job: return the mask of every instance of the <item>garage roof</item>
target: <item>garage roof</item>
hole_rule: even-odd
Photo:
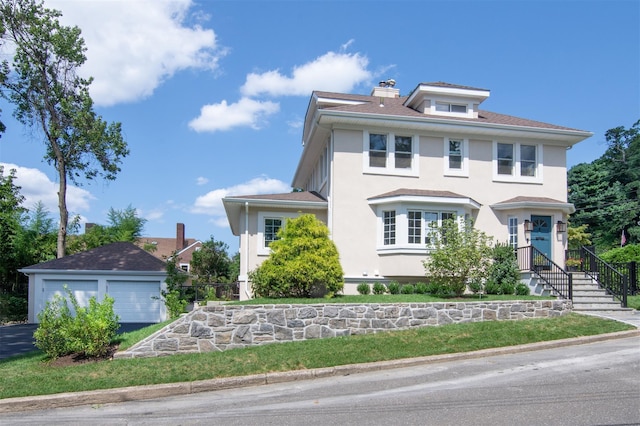
[[[26,273],[41,270],[53,270],[114,271],[143,271],[164,272],[166,269],[166,263],[130,242],[116,242],[104,246],[49,261],[26,267],[20,270]]]

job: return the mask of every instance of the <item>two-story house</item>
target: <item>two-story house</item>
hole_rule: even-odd
[[[325,222],[338,249],[345,274],[345,294],[355,294],[357,283],[390,280],[409,282],[425,280],[423,260],[427,259],[432,227],[447,219],[473,219],[474,226],[502,242],[508,242],[515,247],[533,244],[560,265],[564,262],[567,215],[575,210],[567,201],[566,150],[593,134],[584,131],[481,110],[480,106],[490,95],[489,90],[438,82],[420,84],[407,96],[401,96],[392,79],[374,88],[370,96],[322,92],[313,92],[306,115],[303,136],[303,151],[291,186],[304,191],[282,194],[227,197],[223,201],[233,234],[240,237],[241,271],[241,299],[252,297],[247,272],[257,267],[269,254],[269,246],[287,218],[310,212]]]

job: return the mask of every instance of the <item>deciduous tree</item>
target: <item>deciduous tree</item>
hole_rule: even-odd
[[[56,168],[59,185],[58,195],[59,221],[57,244],[57,257],[65,256],[67,232],[69,217],[66,198],[68,180],[79,185],[81,176],[91,181],[99,175],[109,180],[115,179],[121,161],[129,152],[121,133],[121,123],[107,123],[94,112],[93,101],[89,94],[91,80],[78,77],[77,71],[86,59],[85,53],[86,49],[78,27],[63,26],[59,22],[60,12],[45,8],[42,2],[34,0],[0,0],[0,25],[3,42],[10,41],[15,48],[12,66],[5,59],[0,73],[3,96],[16,106],[13,115],[22,125],[41,130],[46,148],[45,160]]]

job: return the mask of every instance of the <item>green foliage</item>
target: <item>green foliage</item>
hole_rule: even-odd
[[[492,252],[492,257],[493,261],[488,272],[487,283],[495,284],[498,288],[498,293],[488,293],[491,294],[504,294],[509,295],[514,293],[516,286],[520,281],[520,274],[515,254],[513,249],[510,245],[497,243]]]
[[[314,294],[324,291],[335,294],[343,290],[343,271],[339,261],[338,251],[334,243],[329,238],[329,232],[327,227],[312,214],[304,214],[295,219],[287,219],[286,225],[278,231],[279,239],[271,243],[271,255],[255,270],[249,274],[254,294],[259,297],[309,297]]]
[[[420,282],[415,284],[415,293],[418,294],[427,294],[428,292],[428,288],[426,283]]]
[[[604,134],[609,148],[602,156],[589,164],[583,163],[572,167],[568,172],[568,201],[577,206],[571,220],[573,226],[587,225],[593,242],[599,250],[607,250],[620,244],[621,233],[624,229],[629,244],[640,244],[640,120],[627,129],[621,126],[609,130]]]
[[[144,218],[139,218],[136,209],[129,205],[125,210],[118,210],[110,208],[108,214],[108,220],[109,224],[106,226],[95,224],[89,227],[84,234],[75,236],[70,239],[67,253],[71,254],[92,249],[115,242],[125,241],[126,242],[135,242],[141,237],[146,221]]]
[[[486,294],[491,295],[495,295],[502,294],[501,290],[501,286],[497,283],[492,281],[487,281],[484,287],[484,289]]]
[[[28,301],[26,297],[17,296],[8,294],[0,294],[0,324],[13,321],[25,321],[27,318]]]
[[[587,232],[588,224],[584,224],[577,226],[569,226],[567,229],[567,235],[568,245],[569,249],[578,249],[582,246],[590,246],[592,243],[591,238],[591,234]]]
[[[523,283],[518,283],[515,288],[515,294],[519,296],[526,296],[530,295],[530,287]]]
[[[413,294],[415,293],[415,289],[414,285],[410,284],[404,284],[406,285],[402,285],[401,290],[400,290],[402,294]]]
[[[634,261],[640,263],[640,244],[627,244],[627,245],[610,250],[599,255],[603,260],[609,263],[626,263]]]
[[[58,200],[60,217],[57,245],[57,254],[59,258],[65,255],[67,230],[69,219],[66,200],[67,179],[75,183],[80,176],[90,180],[101,174],[107,180],[115,179],[122,158],[128,155],[129,151],[122,137],[120,123],[108,124],[94,112],[92,99],[88,91],[92,80],[79,77],[78,71],[86,60],[86,48],[79,28],[63,26],[59,21],[61,12],[44,7],[42,2],[35,0],[0,1],[0,25],[4,30],[1,42],[9,42],[15,47],[10,74],[8,60],[3,61],[0,82],[0,95],[13,104],[15,108],[13,114],[17,121],[28,127],[38,127],[45,136],[46,150],[44,159],[56,168],[58,183]]]
[[[358,284],[357,289],[358,293],[362,295],[367,295],[371,293],[371,286],[367,283],[363,282],[363,283]]]
[[[16,170],[12,169],[6,177],[4,174],[4,169],[0,164],[0,291],[5,290],[10,290],[20,278],[17,269],[22,266],[19,257],[17,250],[18,245],[17,240],[21,230],[20,224],[22,216],[26,210],[21,206],[24,198],[19,192],[20,187],[16,186],[14,182],[16,178]]]
[[[432,281],[458,296],[462,295],[466,289],[467,283],[476,280],[480,280],[485,275],[490,263],[491,253],[491,239],[483,232],[474,228],[469,220],[461,226],[454,220],[445,220],[441,228],[433,228],[431,232],[434,245],[427,260],[423,262],[428,276]]]
[[[190,263],[192,275],[195,283],[225,283],[235,281],[235,277],[232,277],[231,268],[231,260],[228,254],[228,245],[221,241],[216,241],[212,235],[210,239],[203,243],[201,249],[194,252]]]
[[[57,294],[53,300],[47,302],[44,310],[38,314],[39,325],[34,334],[35,344],[51,358],[55,358],[72,353],[79,353],[89,356],[100,356],[105,354],[119,327],[118,318],[113,309],[114,299],[108,296],[99,304],[94,296],[89,301],[89,307],[81,307],[72,292],[65,285],[65,291],[75,310],[75,317],[71,312],[65,297]]]
[[[387,290],[386,286],[383,283],[377,282],[373,284],[373,294],[376,295],[380,295],[385,294]]]
[[[389,294],[395,295],[396,294],[400,294],[400,284],[396,281],[390,281],[387,286]]]
[[[469,288],[472,292],[474,294],[478,294],[482,292],[484,288],[484,287],[481,281],[477,280],[475,280],[470,283],[469,284]]]
[[[167,290],[162,290],[162,297],[169,314],[170,318],[178,318],[185,310],[186,306],[188,303],[182,292],[182,287],[189,277],[182,269],[178,267],[180,259],[177,255],[177,252],[173,252],[172,256],[167,259],[166,266],[167,278],[164,280],[167,286]]]

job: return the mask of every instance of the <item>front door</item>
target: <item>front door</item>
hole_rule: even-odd
[[[532,215],[531,219],[533,226],[531,234],[532,245],[541,252],[551,259],[551,216],[546,216]]]

